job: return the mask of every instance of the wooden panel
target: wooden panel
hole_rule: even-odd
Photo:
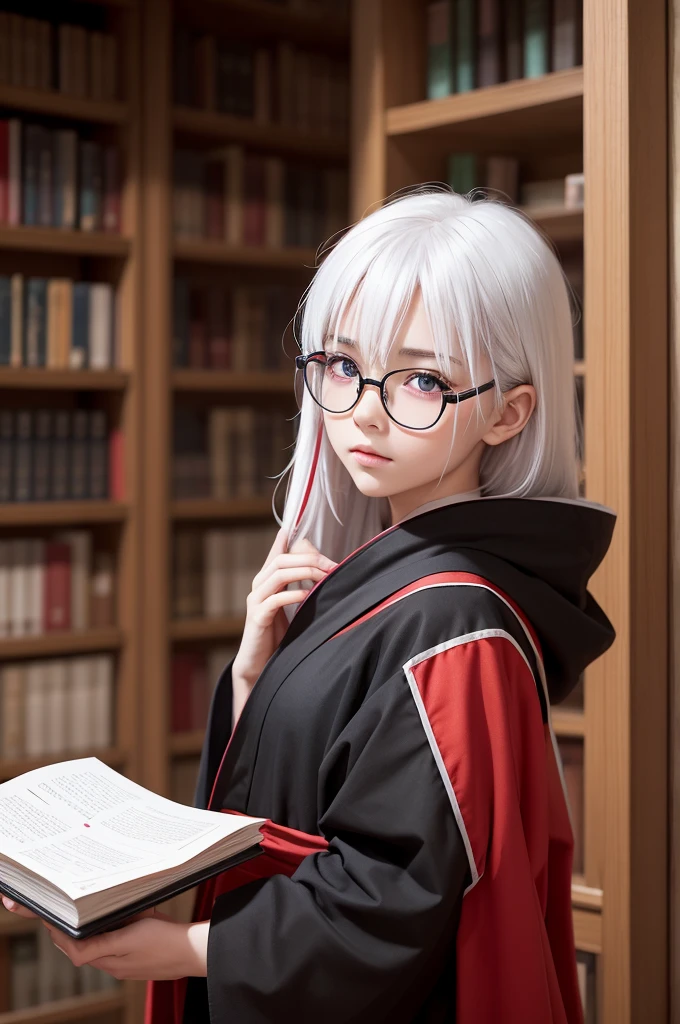
[[[680,1020],[680,732],[680,414],[680,102],[680,0],[673,0],[669,5],[669,97],[671,108],[669,114],[670,136],[670,224],[671,234],[670,257],[670,354],[671,414],[670,435],[671,497],[670,562],[672,576],[670,630],[671,650],[670,731],[671,828],[670,847],[671,854],[670,873],[670,979],[671,1021]]]
[[[56,91],[45,91],[14,86],[2,82],[0,86],[0,107],[98,123],[120,125],[128,119],[128,111],[125,104],[117,102],[105,102],[66,95]]]
[[[121,370],[82,370],[26,368],[11,368],[3,366],[0,370],[0,388],[24,389],[122,390],[127,386],[130,374]]]
[[[348,142],[338,138],[328,138],[298,131],[293,128],[276,123],[261,123],[242,117],[225,115],[217,112],[178,107],[174,111],[173,118],[175,130],[179,137],[190,139],[194,145],[201,139],[211,145],[219,141],[241,143],[253,149],[262,149],[270,153],[280,153],[333,161],[346,161],[348,157]]]
[[[174,254],[177,259],[190,262],[254,266],[275,269],[301,269],[316,266],[316,252],[312,249],[292,247],[276,249],[268,247],[244,246],[235,246],[220,242],[201,239],[179,239],[174,242]]]
[[[128,507],[126,503],[109,501],[93,501],[69,501],[61,502],[0,504],[0,526],[15,525],[19,526],[40,525],[86,524],[98,522],[121,522],[128,516]]]
[[[385,198],[386,156],[383,124],[385,110],[384,55],[382,33],[382,12],[383,0],[364,0],[352,4],[352,41],[351,88],[352,103],[351,116],[350,211],[351,222],[358,221]]]
[[[39,251],[68,254],[112,256],[125,257],[130,249],[129,239],[121,235],[57,228],[48,228],[1,225],[0,230],[0,249]]]
[[[0,662],[12,659],[32,658],[99,651],[115,650],[123,645],[123,632],[115,627],[107,629],[90,629],[79,632],[56,632],[35,636],[10,637],[0,639]]]
[[[574,909],[573,914],[574,931],[576,948],[585,952],[601,953],[603,948],[602,916],[598,913],[580,909]]]
[[[588,671],[586,689],[589,743],[587,773],[598,784],[587,786],[588,882],[604,889],[603,935],[604,1017],[606,1024],[666,1019],[668,982],[667,959],[666,740],[667,722],[667,404],[665,387],[659,387],[659,369],[667,363],[665,4],[659,0],[637,5],[621,0],[586,0],[584,11],[584,167],[587,186],[584,233],[587,284],[585,318],[588,370],[585,411],[588,497],[613,507],[619,515],[612,548],[594,581],[593,590],[619,632],[615,646]]]

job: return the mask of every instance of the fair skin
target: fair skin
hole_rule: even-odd
[[[485,445],[500,445],[520,432],[531,417],[537,400],[534,387],[523,384],[504,393],[501,408],[497,407],[493,390],[460,403],[454,445],[450,445],[455,407],[449,404],[439,422],[429,430],[410,430],[394,422],[385,411],[377,388],[367,386],[355,407],[342,414],[324,413],[324,425],[331,445],[363,495],[388,498],[393,524],[425,502],[479,488],[479,469]],[[187,925],[174,922],[166,915],[152,909],[118,930],[83,940],[73,940],[45,922],[54,942],[78,966],[88,963],[120,979],[163,980],[192,976],[207,976],[208,920]],[[308,592],[303,587],[287,590],[287,585],[323,579],[336,565],[304,538],[289,545],[286,531],[281,528],[262,568],[253,580],[241,643],[232,667],[233,717],[235,724],[261,672],[283,638],[288,625],[283,606],[300,603]],[[328,339],[325,349],[350,358],[364,376],[379,379],[389,370],[416,367],[439,373],[435,358],[421,353],[434,351],[432,336],[420,298],[416,297],[391,347],[388,366],[366,366],[361,356],[350,313],[340,326],[338,342]],[[451,373],[446,381],[457,392],[472,387],[470,375],[454,342]],[[351,451],[358,444],[386,457],[378,465],[364,466]],[[3,897],[5,907],[27,918],[36,915]],[[481,361],[479,382],[491,379],[491,366]]]

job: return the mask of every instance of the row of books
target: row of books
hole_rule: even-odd
[[[58,91],[64,94],[103,101],[112,101],[118,99],[118,63],[117,40],[113,34],[100,31],[92,31],[81,25],[64,23],[58,24],[45,20],[2,11],[0,15],[0,83],[21,87]]]
[[[111,551],[93,550],[92,532],[84,530],[69,530],[46,537],[18,537],[0,541],[0,637],[35,636],[58,631],[82,631],[91,628],[106,628],[114,625],[114,566]]]
[[[9,943],[8,1009],[14,1011],[24,1010],[44,1003],[105,990],[116,989],[122,984],[111,975],[88,964],[77,968],[54,943],[46,928],[40,927],[34,933],[13,937]]]
[[[244,406],[226,406],[206,410],[184,407],[176,408],[173,426],[173,495],[177,498],[212,497],[218,499],[244,498],[272,495],[276,482],[275,477],[283,471],[291,456],[294,437],[294,423],[281,412]]]
[[[260,123],[278,123],[302,131],[335,138],[346,138],[349,126],[349,78],[347,62],[323,53],[301,49],[282,39],[275,47],[255,46],[246,41],[236,41],[179,29],[174,39],[174,97],[177,104],[253,119]]]
[[[339,19],[347,18],[349,13],[349,0],[268,0],[270,3],[285,7],[292,11],[318,15],[318,16],[331,15]]]
[[[238,649],[236,645],[214,647],[206,651],[190,650],[173,652],[171,664],[171,714],[170,728],[173,733],[205,729],[211,698],[216,684],[224,667],[233,657]]]
[[[118,429],[109,431],[106,412],[100,409],[45,409],[0,409],[0,503],[12,502],[123,499],[124,491],[122,452],[122,432]]]
[[[290,370],[292,379],[293,361],[283,348],[283,336],[296,310],[300,290],[289,286],[270,285],[260,286],[233,285],[205,286],[194,283],[183,277],[176,277],[173,288],[173,364],[177,367],[206,368],[245,372]]]
[[[81,138],[73,129],[52,129],[39,124],[24,124],[20,119],[0,120],[0,224],[52,227],[121,233],[120,157],[118,147]]]
[[[562,761],[565,781],[574,835],[574,852],[572,869],[574,874],[582,874],[584,870],[584,747],[582,739],[558,737],[558,744]]]
[[[177,530],[173,536],[173,584],[172,605],[174,618],[217,617],[245,615],[247,597],[251,590],[253,577],[259,572],[274,541],[278,528],[257,526],[202,530],[190,529]]]
[[[538,210],[550,207],[562,207],[566,209],[581,209],[584,205],[584,172],[570,173],[563,177],[531,181],[520,181],[519,167],[520,163],[516,157],[494,156],[483,157],[471,152],[457,152],[450,155],[447,160],[446,179],[455,192],[464,194],[481,187],[503,193],[512,203]]]
[[[427,97],[433,99],[522,78],[530,78],[580,65],[582,61],[582,0],[452,0],[432,0],[427,6]]]
[[[105,369],[116,364],[115,293],[111,284],[76,281],[66,278],[25,277],[18,273],[10,276],[0,275],[0,366]]]
[[[102,654],[64,658],[52,658],[25,662],[5,663],[0,669],[0,758],[9,759],[50,755],[68,755],[80,751],[110,747],[113,742],[113,728],[114,660],[112,655]]]
[[[346,227],[348,214],[348,171],[344,168],[326,167],[290,162],[277,157],[248,152],[240,145],[234,144],[206,154],[177,149],[174,159],[173,227],[176,237],[213,239],[235,245],[270,246],[317,246],[320,242]]]

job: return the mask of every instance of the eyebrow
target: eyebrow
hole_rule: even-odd
[[[408,347],[404,347],[400,349],[398,354],[411,357],[422,357],[434,359],[436,354],[432,351]],[[337,339],[338,343],[352,347],[356,347],[356,342],[348,337],[339,335]],[[451,361],[462,366],[462,361],[453,356],[450,356]],[[333,336],[328,334],[325,341],[332,340]]]

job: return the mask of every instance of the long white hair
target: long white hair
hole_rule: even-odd
[[[578,493],[577,445],[579,428],[575,401],[571,291],[560,263],[550,244],[522,213],[493,198],[458,195],[442,184],[427,184],[396,197],[352,226],[327,252],[299,304],[293,331],[304,355],[323,348],[327,336],[337,337],[339,323],[350,309],[354,336],[365,365],[386,365],[391,342],[418,291],[432,331],[436,358],[441,372],[447,376],[454,331],[475,386],[484,383],[478,372],[480,354],[488,354],[499,403],[502,392],[524,382],[535,385],[537,407],[521,433],[498,446],[487,446],[481,460],[480,481],[483,495],[575,498]],[[302,374],[296,370],[300,410],[294,454],[284,472],[289,474],[282,522],[289,530],[289,540],[305,536],[324,554],[338,562],[391,524],[388,500],[363,495],[331,447],[323,427],[323,411],[301,385]]]

